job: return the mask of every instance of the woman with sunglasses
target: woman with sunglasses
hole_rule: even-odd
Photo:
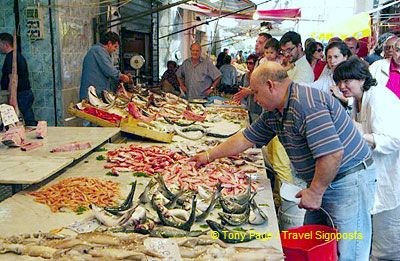
[[[306,58],[309,63],[313,69],[314,75],[314,81],[318,80],[326,64],[324,60],[323,61],[324,56],[323,51],[323,47],[322,43],[318,42],[312,42],[307,45],[307,46],[305,50]]]
[[[334,79],[345,97],[354,97],[354,101],[352,117],[358,124],[364,138],[368,143],[372,149],[372,156],[376,165],[377,183],[375,195],[375,203],[372,209],[373,218],[373,233],[372,252],[373,260],[398,260],[400,256],[400,250],[399,246],[400,238],[400,132],[400,124],[396,119],[400,110],[400,101],[393,92],[381,85],[374,79],[369,71],[367,63],[355,56],[341,63],[337,66],[334,72]]]
[[[331,94],[340,101],[343,106],[347,108],[347,107],[351,106],[351,100],[344,97],[336,85],[333,79],[333,72],[338,64],[346,60],[352,56],[352,54],[350,50],[345,43],[336,41],[329,44],[328,45],[325,50],[325,54],[327,62],[327,64],[325,67],[318,80],[311,84],[309,86]]]

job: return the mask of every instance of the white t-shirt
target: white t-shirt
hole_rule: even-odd
[[[290,79],[295,82],[300,84],[303,83],[312,83],[314,80],[314,73],[312,68],[308,62],[305,55],[304,55],[294,63],[295,66],[287,72]]]

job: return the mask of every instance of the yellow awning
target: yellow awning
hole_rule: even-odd
[[[342,20],[336,20],[333,22],[327,23],[321,30],[311,33],[311,37],[321,41],[327,41],[333,37],[339,37],[342,39],[352,36],[358,39],[365,37],[371,36],[371,20],[369,14],[365,12],[363,12],[346,19]]]

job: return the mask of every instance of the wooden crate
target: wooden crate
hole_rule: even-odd
[[[75,108],[72,102],[68,108],[67,112],[75,116],[90,122],[95,124],[99,126],[106,127],[119,127],[119,123],[113,123],[103,119],[99,118]]]
[[[171,143],[173,138],[174,134],[158,131],[152,130],[145,127],[139,126],[138,127],[138,123],[144,123],[130,116],[128,116],[128,117],[122,120],[120,126],[121,131],[129,133],[148,138],[154,140],[162,142]]]

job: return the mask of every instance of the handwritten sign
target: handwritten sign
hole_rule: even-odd
[[[80,220],[75,222],[68,226],[66,227],[69,229],[74,231],[78,233],[86,233],[91,232],[95,230],[101,225],[97,220],[96,218],[92,217],[89,218],[84,220]]]
[[[159,255],[164,256],[162,260],[181,261],[182,259],[180,253],[179,248],[177,244],[174,240],[169,239],[151,238],[147,238],[144,242],[144,246],[148,249],[153,251],[159,254]],[[156,259],[152,259],[150,256],[148,260],[160,260],[158,258]]]
[[[13,107],[9,105],[5,104],[1,104],[0,107],[0,112],[2,121],[5,126],[19,122],[18,117]]]

